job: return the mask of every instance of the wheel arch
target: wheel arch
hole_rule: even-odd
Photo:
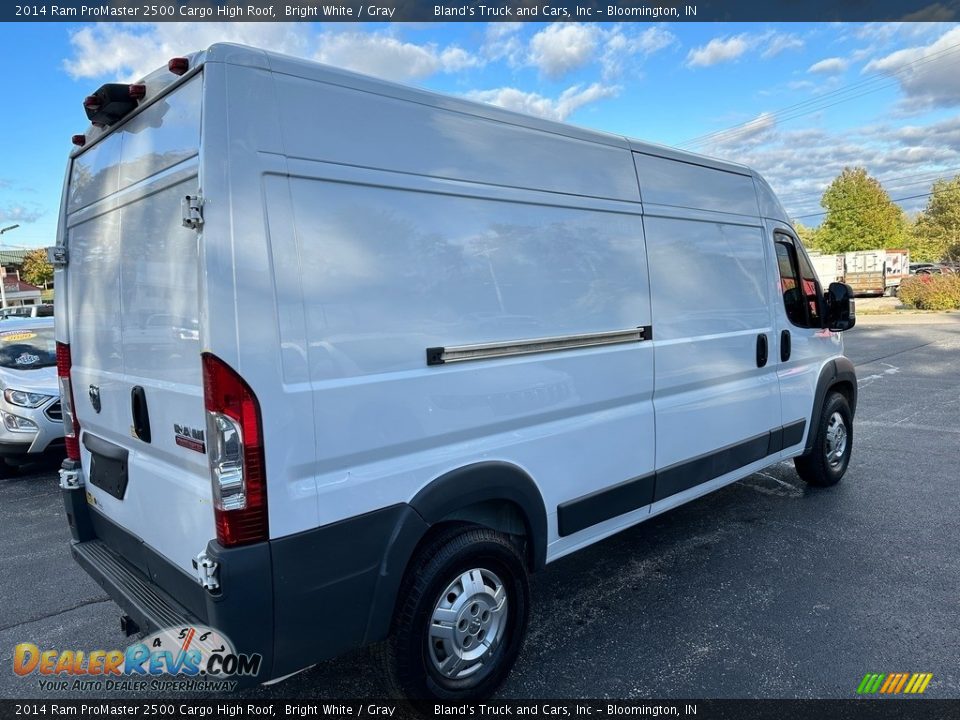
[[[518,466],[500,461],[483,461],[452,470],[431,481],[410,500],[394,530],[382,563],[365,636],[366,642],[375,642],[384,638],[389,632],[404,575],[416,552],[438,530],[452,522],[471,522],[505,532],[517,533],[522,529],[527,541],[527,563],[532,572],[545,566],[547,542],[547,514],[540,491],[530,476]]]
[[[497,518],[499,508],[515,508],[523,523],[528,545],[528,562],[533,572],[545,566],[547,539],[547,519],[545,507],[540,491],[530,476],[516,465],[500,461],[485,461],[458,468],[439,477],[420,490],[409,504],[429,526],[451,520],[472,521],[509,532],[511,517],[517,517],[509,509]]]
[[[814,431],[817,426],[827,395],[832,391],[840,392],[847,399],[851,412],[851,419],[855,416],[857,403],[857,381],[856,374],[853,364],[848,358],[841,356],[828,361],[821,370],[816,389],[808,434],[804,450],[804,455],[812,451],[815,437]]]

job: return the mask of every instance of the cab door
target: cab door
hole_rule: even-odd
[[[774,306],[776,334],[775,350],[772,359],[777,370],[781,400],[782,452],[784,456],[794,455],[801,443],[805,442],[809,428],[816,388],[821,369],[826,361],[840,353],[840,335],[823,328],[824,306],[822,286],[804,248],[792,230],[784,224],[772,222],[768,224],[776,272],[776,296]]]

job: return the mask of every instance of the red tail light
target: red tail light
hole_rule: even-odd
[[[207,453],[210,467],[217,535],[219,543],[226,547],[265,541],[269,538],[265,469],[260,408],[253,391],[235,371],[214,355],[205,352],[202,357],[206,426]]]
[[[186,73],[189,68],[189,60],[185,57],[171,58],[168,63],[168,70],[172,73],[178,75],[182,75]]]
[[[69,460],[80,461],[79,440],[80,427],[75,414],[72,390],[71,375],[72,360],[69,345],[57,342],[56,347],[57,375],[60,389],[66,451]]]

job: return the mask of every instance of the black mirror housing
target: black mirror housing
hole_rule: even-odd
[[[852,289],[846,283],[832,282],[825,294],[826,314],[826,328],[832,331],[839,332],[851,329],[856,325],[855,303]]]

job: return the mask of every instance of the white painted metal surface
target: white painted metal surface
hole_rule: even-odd
[[[202,79],[199,75],[162,100],[154,104],[75,160],[68,192],[68,212],[65,222],[70,258],[66,298],[75,406],[82,430],[129,450],[128,485],[123,501],[87,482],[86,491],[94,508],[127,529],[190,573],[192,559],[214,534],[206,456],[175,444],[174,424],[204,427],[200,364],[197,232],[181,227],[180,198],[198,190]],[[153,440],[148,444],[132,437],[131,393],[134,386],[145,388]],[[97,412],[87,397],[91,386],[99,390],[102,410]],[[90,453],[81,445],[84,472],[90,472]]]
[[[202,73],[152,111],[142,110],[127,126],[143,125],[137,139],[121,128],[76,156],[66,218],[70,263],[58,273],[58,316],[69,319],[60,332],[74,347],[74,382],[82,427],[131,448],[131,496],[122,503],[96,494],[101,509],[185,569],[214,533],[206,457],[173,444],[172,423],[204,427],[198,353],[210,350],[239,371],[257,394],[263,416],[271,537],[285,536],[410,499],[433,478],[482,459],[514,463],[535,479],[548,512],[549,560],[750,472],[780,455],[560,539],[557,530],[556,505],[809,417],[818,367],[843,351],[837,335],[794,328],[794,361],[779,364],[777,335],[786,323],[773,256],[773,229],[787,228],[782,208],[765,182],[748,168],[386,83],[313,63],[235,46],[215,45],[206,52]],[[653,325],[653,340],[427,367],[424,349],[619,331]],[[148,387],[155,441],[146,449],[129,438],[130,385]],[[196,335],[163,341],[153,333],[164,314],[196,322]],[[181,227],[180,197],[203,190],[201,233]],[[97,416],[82,397],[88,384],[100,383],[105,411]],[[757,335],[768,338],[769,363],[756,367]],[[177,106],[189,96],[197,113],[202,88],[202,120]]]

